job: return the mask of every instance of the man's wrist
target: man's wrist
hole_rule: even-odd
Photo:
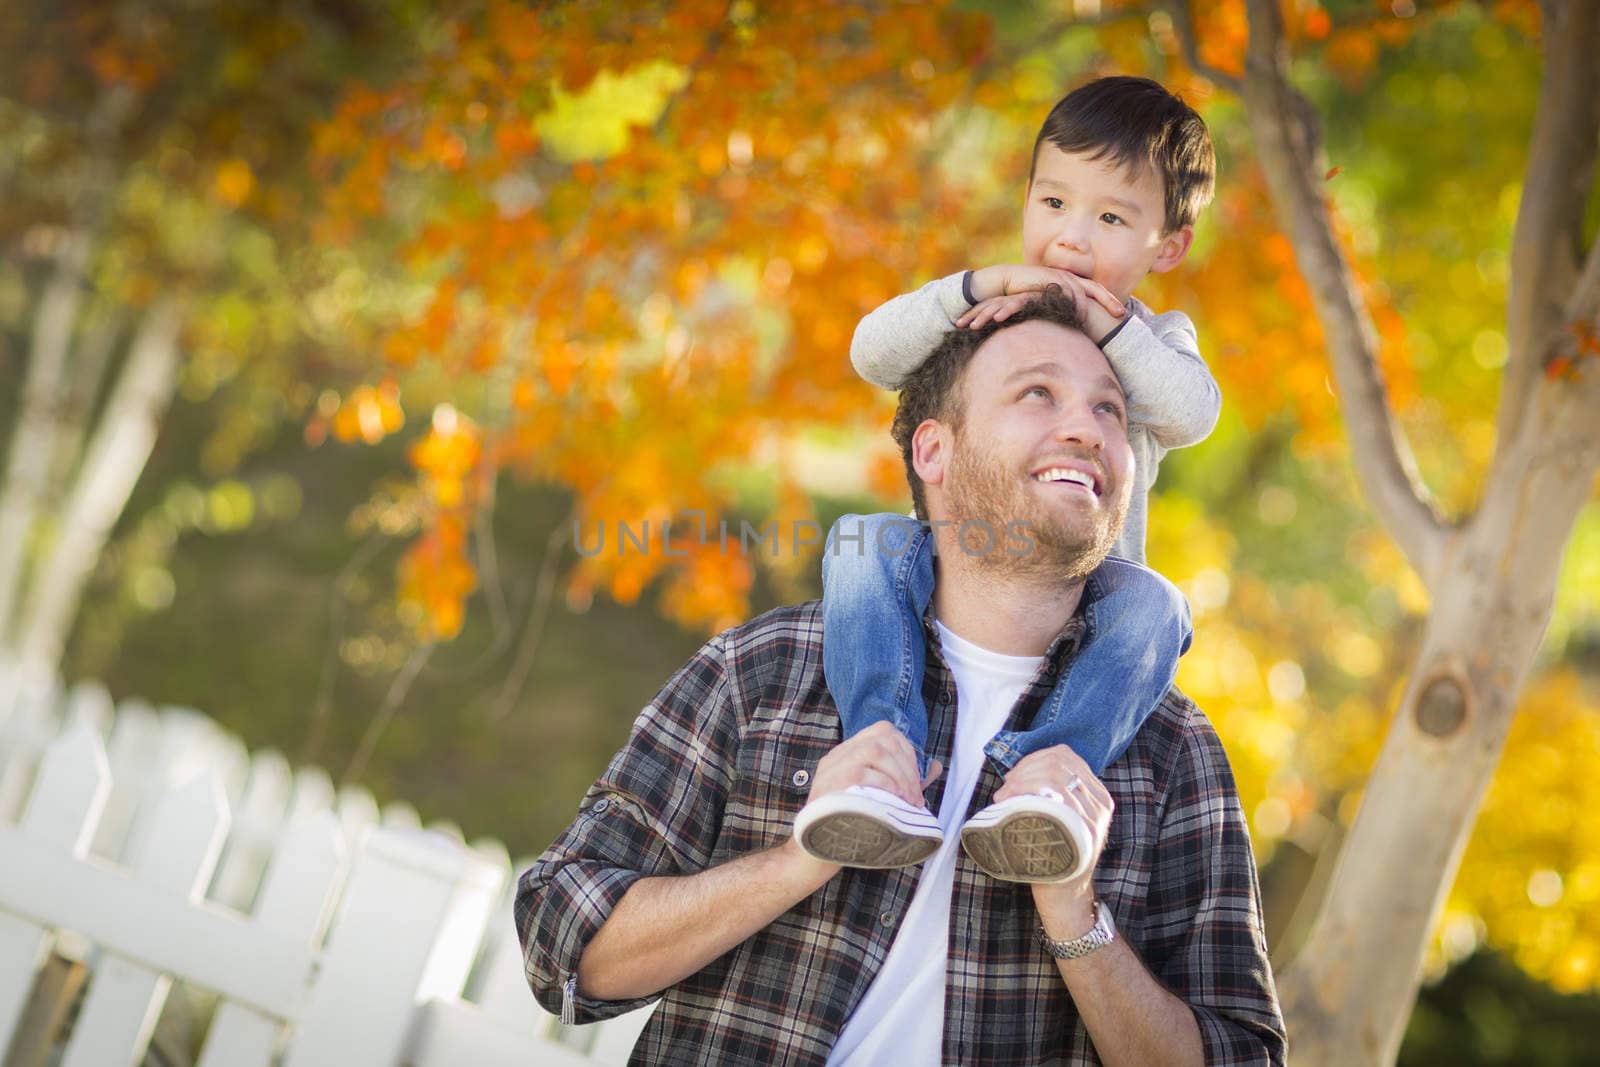
[[[1082,958],[1112,943],[1116,937],[1114,921],[1109,909],[1104,903],[1096,900],[1093,907],[1094,919],[1089,928],[1081,934],[1068,938],[1052,937],[1041,920],[1038,930],[1038,938],[1041,945],[1049,955],[1058,960],[1073,960]]]
[[[1051,939],[1070,940],[1088,933],[1096,922],[1098,900],[1090,877],[1085,875],[1080,884],[1036,884],[1033,888],[1036,908],[1042,929]]]
[[[773,850],[774,855],[783,863],[786,876],[792,876],[796,885],[804,888],[806,896],[828,882],[842,870],[839,866],[827,863],[808,854],[801,846],[797,837],[791,836],[788,840]]]

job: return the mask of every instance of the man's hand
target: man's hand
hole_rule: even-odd
[[[969,290],[977,304],[955,322],[958,327],[977,328],[992,320],[1002,322],[1048,285],[1057,285],[1076,303],[1091,337],[1096,341],[1110,333],[1126,314],[1126,309],[1120,300],[1097,282],[1060,269],[1038,266],[1003,264],[986,267],[973,272]]]
[[[940,776],[943,768],[937,759],[931,761],[926,779],[919,777],[915,752],[909,740],[888,722],[878,722],[841,743],[820,760],[812,780],[809,800],[856,785],[871,785],[895,794],[909,803],[918,806],[924,805],[923,790]]]
[[[1054,961],[1099,1055],[1108,1067],[1153,1064],[1204,1064],[1205,1051],[1195,1011],[1155,979],[1126,940],[1119,936],[1109,944],[1080,958]],[[1115,802],[1084,761],[1066,745],[1038,751],[1018,762],[995,793],[996,802],[1020,795],[1056,794],[1083,817],[1093,836],[1091,862],[1086,873],[1069,882],[1031,885],[1035,906],[1046,935],[1055,940],[1076,940],[1095,927],[1096,913],[1093,876],[1106,840]]]
[[[1020,795],[1060,796],[1061,802],[1079,813],[1091,830],[1092,846],[1089,865],[1084,874],[1068,882],[1032,885],[1035,904],[1051,937],[1070,940],[1088,932],[1095,922],[1093,873],[1106,840],[1115,803],[1104,786],[1077,754],[1064,744],[1033,753],[1017,762],[993,797],[996,803]]]
[[[779,846],[740,857],[692,875],[643,878],[631,886],[585,950],[579,965],[579,988],[585,995],[609,1001],[653,994],[693,973],[758,931],[837,875],[841,868],[808,855],[793,834]],[[871,785],[893,792],[909,802],[923,805],[922,790],[942,773],[942,765],[932,760],[926,780],[919,779],[914,749],[906,737],[887,722],[877,723],[838,745],[819,761],[811,783],[809,800],[856,785]]]

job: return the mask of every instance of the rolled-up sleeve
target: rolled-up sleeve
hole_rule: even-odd
[[[632,1010],[654,998],[612,1002],[595,1001],[576,995],[576,972],[585,948],[633,884],[644,877],[692,874],[708,867],[737,753],[738,729],[733,715],[723,642],[726,635],[718,635],[681,668],[637,718],[627,742],[583,799],[578,817],[520,878],[513,910],[528,980],[542,1006],[569,1022],[593,1022]]]
[[[1163,818],[1149,900],[1151,929],[1159,933],[1148,960],[1154,973],[1194,1011],[1209,1064],[1284,1064],[1286,1055],[1285,1029],[1268,958],[1258,882],[1246,822],[1222,746],[1207,722],[1192,730],[1174,772],[1174,788]]]

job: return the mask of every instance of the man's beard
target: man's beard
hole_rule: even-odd
[[[1076,515],[1065,515],[1051,510],[1022,484],[1023,473],[1010,470],[990,453],[957,432],[945,494],[946,506],[963,545],[962,551],[984,567],[1017,574],[1044,573],[1073,581],[1087,577],[1109,554],[1122,530],[1127,510],[1127,493],[1119,491],[1101,498],[1102,508]],[[1065,458],[1070,455],[1092,462],[1101,470],[1103,493],[1112,493],[1103,465],[1082,450],[1051,458]]]

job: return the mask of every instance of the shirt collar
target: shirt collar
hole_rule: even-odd
[[[1091,580],[1085,583],[1083,594],[1077,607],[1046,649],[1043,668],[1050,676],[1058,676],[1064,672],[1089,636],[1089,625],[1085,612],[1088,605],[1099,596],[1098,584]],[[943,659],[942,646],[934,611],[933,599],[931,597],[922,617],[925,639],[930,650],[937,651],[939,658]]]

